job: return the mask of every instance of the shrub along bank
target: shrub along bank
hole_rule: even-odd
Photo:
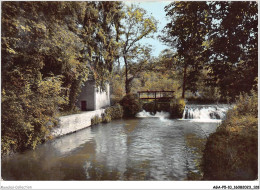
[[[124,117],[135,117],[135,115],[143,109],[148,112],[155,113],[158,111],[163,111],[170,112],[172,118],[181,118],[185,107],[185,103],[184,99],[177,99],[173,100],[170,102],[158,102],[156,105],[153,101],[146,103],[142,103],[135,94],[126,94],[119,102],[120,104],[117,103],[116,105],[106,108],[105,112],[106,113],[102,115],[102,117],[95,116],[95,117],[91,119],[91,125],[95,125],[102,122],[106,122],[107,123],[114,119],[118,119]]]
[[[240,95],[234,108],[227,113],[226,119],[218,128],[216,132],[210,135],[205,148],[203,158],[203,171],[205,180],[256,180],[258,173],[258,115],[258,101],[257,92],[252,91],[250,95]]]
[[[171,117],[176,118],[182,118],[183,113],[185,108],[185,100],[181,98],[177,98],[179,99],[176,99],[172,101],[171,102],[171,110],[170,108]]]
[[[121,105],[120,104],[116,104],[113,106],[111,106],[105,109],[105,114],[102,115],[102,117],[95,116],[95,117],[91,119],[91,125],[95,125],[100,123],[102,122],[107,123],[114,119],[119,119],[123,117],[123,109]]]
[[[137,113],[141,111],[142,107],[142,103],[139,100],[137,96],[138,95],[132,94],[127,94],[127,95],[123,97],[123,98],[120,102],[121,106],[123,107],[123,111],[124,117],[134,117]]]

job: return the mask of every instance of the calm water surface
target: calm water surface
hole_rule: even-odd
[[[203,138],[216,130],[217,123],[196,123],[183,120],[174,120],[159,118],[137,118],[126,120],[117,120],[107,124],[102,124],[84,129],[78,132],[53,140],[42,145],[32,152],[32,150],[17,154],[12,157],[2,160],[2,178],[5,180],[186,180],[188,171],[197,172],[196,161],[198,155],[193,153],[193,148],[187,145],[187,136],[195,136],[199,138]]]

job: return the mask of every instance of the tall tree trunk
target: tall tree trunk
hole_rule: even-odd
[[[186,88],[185,90],[186,86],[187,70],[187,64],[184,65],[183,79],[182,93],[182,98],[185,98],[185,92]]]
[[[124,55],[125,69],[125,90],[126,94],[130,93],[130,89],[128,77],[128,66],[127,61],[125,56]]]

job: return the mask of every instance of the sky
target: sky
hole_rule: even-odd
[[[161,31],[167,23],[166,14],[164,10],[164,7],[170,3],[170,1],[127,1],[126,4],[129,5],[132,3],[139,5],[139,7],[140,7],[146,10],[149,15],[151,14],[158,22],[158,29],[156,34],[155,34],[153,39],[142,39],[140,42],[144,44],[151,44],[153,47],[152,56],[156,56],[155,57],[159,56],[160,52],[165,49],[169,47],[163,44],[157,37],[161,32]]]

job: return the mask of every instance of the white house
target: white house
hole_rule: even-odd
[[[106,91],[101,91],[100,88],[95,85],[95,81],[93,80],[88,80],[82,88],[82,89],[77,102],[77,106],[82,110],[80,111],[91,111],[96,110],[110,106],[110,86],[108,82],[106,85]]]

